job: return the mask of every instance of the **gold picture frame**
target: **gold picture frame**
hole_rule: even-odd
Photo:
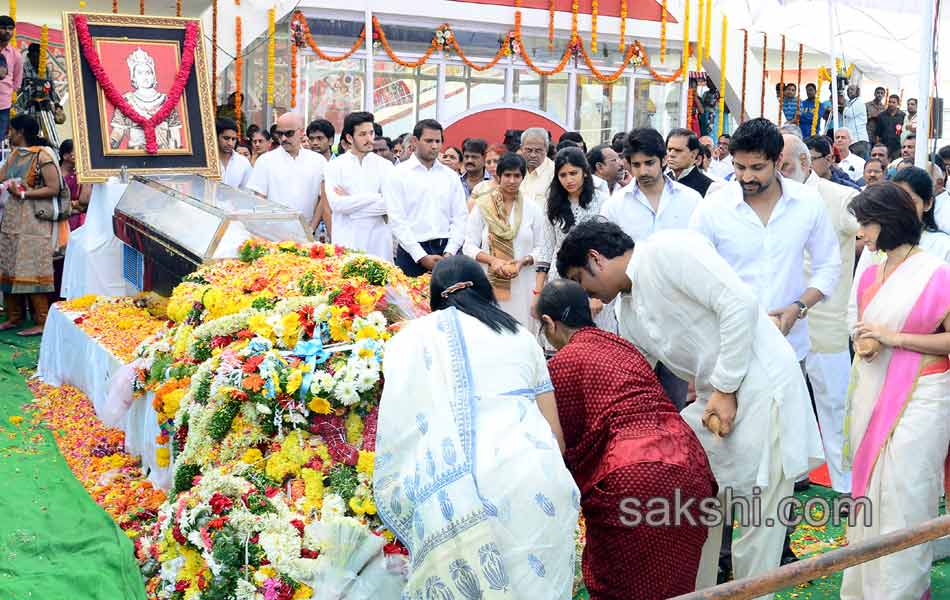
[[[66,12],[63,16],[64,41],[69,87],[69,108],[74,131],[77,176],[81,182],[102,182],[123,172],[144,175],[186,173],[218,178],[220,173],[215,132],[214,105],[200,20],[189,18]],[[108,101],[81,50],[74,18],[78,14],[84,15],[103,68],[115,86],[142,115],[161,105],[178,72],[187,23],[197,23],[199,33],[192,70],[179,103],[165,122],[156,127],[160,151],[151,155],[144,149],[144,133]]]

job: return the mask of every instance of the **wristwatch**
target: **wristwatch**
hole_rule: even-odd
[[[798,300],[793,303],[799,307],[798,319],[802,319],[806,318],[809,308],[806,304],[799,300]]]

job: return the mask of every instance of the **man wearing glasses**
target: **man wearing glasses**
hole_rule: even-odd
[[[23,75],[23,57],[10,43],[15,29],[15,21],[7,15],[1,15],[0,20],[0,58],[5,59],[5,67],[0,64],[0,141],[6,138],[10,117],[10,111],[12,103],[13,93],[21,87]]]
[[[535,201],[544,211],[547,201],[548,189],[554,177],[554,162],[547,157],[548,147],[548,132],[542,128],[534,127],[526,130],[522,133],[519,153],[525,160],[527,164],[527,173],[522,182],[520,190],[524,199]]]
[[[812,168],[819,177],[860,191],[860,187],[850,179],[846,173],[835,166],[831,142],[824,136],[817,135],[806,138],[804,142],[809,151],[812,164]]]
[[[260,156],[257,160],[247,184],[247,188],[275,202],[296,210],[303,215],[312,228],[316,227],[319,217],[318,211],[321,186],[326,160],[322,155],[302,147],[301,141],[304,134],[304,125],[301,115],[288,111],[279,117],[276,125],[275,136],[279,144],[277,148]]]

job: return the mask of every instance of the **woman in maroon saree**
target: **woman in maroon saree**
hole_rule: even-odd
[[[548,362],[566,446],[564,460],[582,493],[581,504],[587,527],[587,542],[582,561],[584,579],[592,600],[639,598],[660,599],[693,591],[708,525],[701,521],[700,502],[717,496],[717,485],[699,440],[669,400],[649,364],[633,346],[621,338],[593,327],[586,291],[570,280],[555,280],[542,290],[536,308],[546,338],[559,352]],[[663,503],[670,508],[668,522],[658,523],[649,510]],[[680,506],[691,506],[677,516],[677,494]]]

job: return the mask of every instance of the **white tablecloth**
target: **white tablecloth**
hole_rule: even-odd
[[[101,344],[87,335],[57,304],[50,308],[44,330],[36,376],[49,385],[58,386],[66,384],[76,387],[89,397],[98,415],[102,415],[106,409],[111,378],[122,366],[120,360]],[[143,468],[152,484],[169,490],[172,478],[171,467],[158,468],[155,457],[157,446],[155,439],[160,433],[150,394],[135,399],[118,426],[125,432],[126,451],[141,458]]]
[[[128,289],[122,275],[122,242],[114,235],[112,217],[116,206],[127,188],[127,184],[115,183],[94,184],[84,225],[71,232],[66,251],[61,292],[63,297],[70,299],[89,294],[109,296],[125,295]]]

